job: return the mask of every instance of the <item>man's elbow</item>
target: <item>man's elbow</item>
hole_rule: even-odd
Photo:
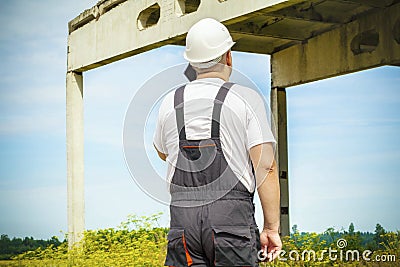
[[[275,161],[274,159],[274,161],[261,167],[261,165],[255,172],[258,186],[258,190],[264,182],[268,181],[269,185],[273,184],[277,184],[279,187],[279,179],[277,165]]]
[[[275,173],[277,170],[277,165],[275,160],[271,161],[273,162],[264,162],[264,164],[260,164],[258,167],[260,170],[269,174],[271,173]]]

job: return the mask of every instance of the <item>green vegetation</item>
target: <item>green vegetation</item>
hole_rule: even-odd
[[[27,251],[31,251],[40,248],[45,248],[51,245],[58,247],[61,243],[58,238],[54,236],[48,240],[36,240],[32,237],[18,238],[9,239],[8,235],[2,234],[0,238],[0,260],[8,260],[12,257]]]
[[[47,241],[34,242],[29,238],[25,242],[15,239],[10,240],[7,236],[2,235],[1,251],[3,258],[16,252],[25,251],[13,257],[7,261],[0,261],[0,266],[18,266],[23,267],[28,266],[32,267],[39,266],[55,266],[59,267],[82,266],[163,266],[166,250],[168,228],[157,227],[160,214],[156,214],[148,217],[132,215],[124,222],[115,229],[113,228],[86,231],[82,243],[69,251],[67,241],[60,242],[55,237]],[[262,263],[261,267],[272,266],[398,266],[400,261],[400,232],[386,232],[382,226],[377,223],[375,233],[363,233],[355,230],[354,224],[350,224],[348,230],[335,231],[332,227],[321,234],[299,232],[296,225],[292,228],[291,236],[283,239],[286,261],[277,260],[273,263]],[[350,258],[346,260],[346,253],[350,250],[358,250],[360,254],[359,261]],[[327,252],[321,257],[322,252],[330,248],[338,251],[336,260],[329,259]],[[344,238],[347,243],[343,249],[343,256],[341,260],[337,241]],[[369,257],[371,261],[362,260],[362,253],[366,250],[371,250]],[[376,262],[376,256],[385,257],[385,261]],[[312,254],[308,255],[311,249],[317,254],[314,260]],[[290,251],[297,251],[298,255],[293,253],[289,255]],[[393,255],[397,258],[389,258],[388,255]],[[10,244],[14,244],[14,247],[6,247]],[[306,254],[302,257],[304,250]],[[20,243],[25,245],[18,246]]]
[[[13,258],[15,265],[11,265],[9,261],[7,266],[28,266],[32,267],[39,266],[85,266],[89,267],[96,266],[162,266],[165,258],[167,241],[166,236],[168,232],[168,228],[153,227],[157,224],[160,214],[156,214],[148,217],[139,217],[134,215],[128,216],[127,221],[123,222],[115,229],[111,228],[96,230],[90,230],[85,232],[83,242],[79,245],[68,251],[68,244],[65,242],[58,246],[51,245],[45,248],[41,248],[23,253]]]

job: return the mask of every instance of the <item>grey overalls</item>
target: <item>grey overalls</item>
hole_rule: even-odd
[[[171,199],[170,212],[171,216],[170,229],[168,236],[168,248],[165,265],[174,266],[257,266],[257,252],[260,248],[259,232],[255,222],[254,215],[253,193],[250,193],[233,172],[229,166],[222,150],[220,138],[220,116],[223,102],[233,83],[225,83],[218,91],[213,107],[211,131],[211,138],[202,140],[186,140],[183,103],[184,85],[176,90],[174,101],[179,138],[179,152],[175,169],[170,187]]]

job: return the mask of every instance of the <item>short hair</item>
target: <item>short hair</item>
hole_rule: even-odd
[[[200,68],[192,66],[194,70],[195,70],[197,74],[202,74],[212,72],[222,72],[224,69],[226,60],[226,56],[229,51],[227,51],[222,55],[220,60],[214,65],[210,67],[206,68]]]

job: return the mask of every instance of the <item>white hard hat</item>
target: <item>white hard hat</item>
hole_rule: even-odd
[[[208,63],[219,63],[214,61],[216,61],[235,44],[227,28],[221,23],[214,19],[209,18],[205,18],[193,25],[188,32],[186,39],[186,48],[184,52],[184,58],[194,66],[199,65],[195,63],[207,63],[206,65],[214,65]]]

